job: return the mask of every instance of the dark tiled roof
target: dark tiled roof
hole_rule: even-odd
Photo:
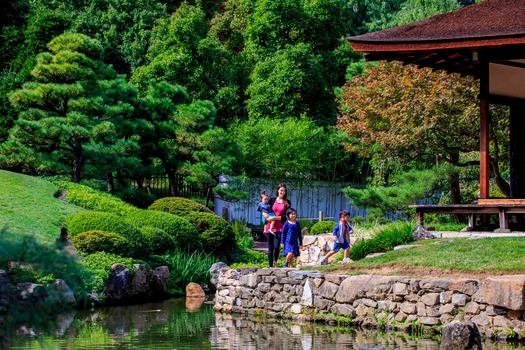
[[[406,64],[411,64],[454,72],[479,78],[480,74],[480,61],[500,62],[504,61],[525,59],[525,0],[486,0],[481,3],[468,6],[464,8],[405,25],[362,35],[348,38],[354,50],[365,53],[366,60],[377,60],[400,61]]]
[[[487,0],[482,3],[471,5],[455,11],[435,16],[405,25],[349,38],[350,43],[381,43],[396,42],[449,41],[480,39],[487,39],[519,37],[525,36],[525,0]]]

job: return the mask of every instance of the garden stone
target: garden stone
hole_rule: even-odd
[[[153,293],[158,293],[163,294],[167,292],[167,282],[170,278],[170,272],[167,266],[158,266],[153,272],[153,274],[155,282],[154,286]]]
[[[17,296],[11,285],[7,274],[4,270],[0,270],[0,312],[6,311],[9,307],[11,305],[17,300]]]
[[[55,304],[67,306],[76,304],[76,299],[73,292],[64,280],[60,279],[56,279],[53,283],[49,285],[47,292],[48,292],[48,300]]]
[[[152,280],[151,276],[151,272],[145,264],[134,264],[134,275],[131,282],[131,289],[129,293],[131,297],[138,297],[142,296],[147,295],[150,290],[150,283]]]
[[[16,284],[16,289],[19,296],[22,301],[34,301],[43,300],[47,295],[45,288],[42,284],[36,284],[28,282],[20,283]]]
[[[205,293],[201,286],[199,284],[192,282],[190,282],[186,287],[186,297],[189,298],[205,298]]]
[[[435,237],[431,232],[427,230],[421,225],[420,224],[412,234],[413,236],[413,240],[416,241],[432,239],[435,239]]]
[[[131,285],[131,274],[128,268],[119,263],[117,263],[111,266],[111,272],[108,279],[107,286],[107,297],[109,302],[121,303],[125,301],[128,295]]]
[[[442,333],[442,350],[459,350],[466,349],[481,350],[481,337],[478,329],[473,322],[462,322],[455,320],[443,328]]]
[[[227,268],[228,266],[226,263],[222,262],[217,262],[212,265],[209,270],[211,277],[210,282],[216,289],[218,282],[220,272],[223,268]]]

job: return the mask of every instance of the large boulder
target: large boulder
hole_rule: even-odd
[[[76,304],[76,299],[74,293],[64,280],[60,279],[56,279],[53,283],[48,286],[47,290],[48,296],[47,300],[55,304],[66,306],[70,306]]]
[[[203,289],[199,284],[192,282],[190,282],[186,287],[186,298],[204,298],[206,297],[205,293]]]
[[[111,266],[111,271],[110,275],[108,279],[106,292],[108,302],[113,303],[123,303],[126,301],[131,285],[132,278],[131,273],[128,268],[119,263],[117,263]]]
[[[477,326],[472,322],[462,322],[455,320],[443,328],[442,333],[442,350],[462,350],[466,349],[477,350],[482,350],[481,341],[481,337]]]

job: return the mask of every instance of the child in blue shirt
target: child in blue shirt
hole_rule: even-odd
[[[340,221],[336,225],[333,230],[334,248],[325,256],[321,257],[320,262],[321,265],[324,265],[328,263],[328,258],[337,253],[339,250],[344,249],[344,257],[343,262],[348,262],[352,261],[348,257],[350,249],[349,239],[349,235],[353,233],[353,229],[348,222],[350,217],[350,213],[346,210],[342,210],[339,214]]]
[[[267,191],[262,191],[260,195],[260,202],[258,206],[257,211],[261,212],[262,213],[267,213],[270,217],[274,217],[275,215],[273,212],[271,205],[269,203],[269,195],[265,192]],[[270,232],[268,233],[274,234],[274,227],[275,221],[272,221],[268,220],[269,224],[268,232],[263,232],[266,233]],[[268,223],[264,216],[261,217],[263,225],[264,224]]]

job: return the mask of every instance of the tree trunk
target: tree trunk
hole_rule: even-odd
[[[75,159],[74,159],[71,171],[71,181],[75,183],[80,183],[81,179],[81,172],[85,159],[81,142],[79,138],[73,138],[75,139],[73,141],[75,145],[74,149]]]
[[[115,189],[113,173],[110,171],[106,173],[107,188],[107,192],[113,194]]]
[[[176,178],[173,172],[169,171],[168,174],[169,191],[170,195],[175,197],[179,196],[178,186],[177,186],[176,182]]]

